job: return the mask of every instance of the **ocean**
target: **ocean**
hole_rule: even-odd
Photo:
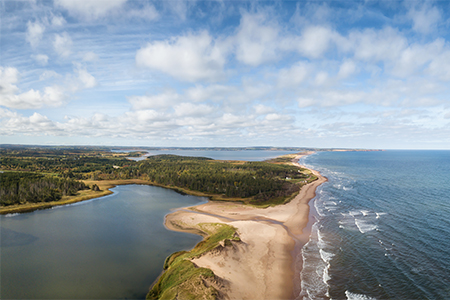
[[[316,221],[312,226],[310,240],[302,249],[303,268],[301,274],[301,292],[297,299],[450,299],[450,151],[392,151],[377,152],[322,152],[301,158],[300,163],[321,172],[329,180],[318,188],[316,197],[313,202],[311,214]]]

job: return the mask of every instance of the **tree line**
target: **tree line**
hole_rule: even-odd
[[[0,157],[1,169],[10,171],[2,174],[0,197],[0,205],[30,202],[53,201],[60,198],[64,195],[71,195],[82,189],[86,188],[80,180],[144,179],[156,184],[223,196],[229,198],[245,198],[254,203],[264,203],[275,198],[286,198],[299,190],[303,182],[312,179],[294,166],[285,164],[262,162],[219,161],[203,157],[190,157],[171,155],[163,155],[151,156],[142,161],[135,161],[113,156],[109,151],[67,151],[46,149],[42,150],[27,150],[23,152],[17,149],[11,150],[3,149]],[[56,176],[47,176],[42,173],[51,173]]]
[[[256,202],[263,202],[275,197],[287,197],[300,189],[299,185],[287,180],[304,179],[308,176],[299,172],[298,168],[294,166],[272,164],[261,162],[228,162],[211,160],[207,158],[189,157],[183,157],[171,155],[161,155],[150,157],[139,165],[139,169],[146,179],[162,185],[180,187],[196,191],[214,194],[220,194],[226,197],[248,198],[252,196]]]
[[[56,201],[60,200],[62,196],[71,195],[75,195],[80,190],[89,188],[82,182],[71,179],[59,178],[52,176],[46,176],[42,174],[22,172],[5,172],[0,174],[0,205],[5,205],[19,204],[27,202],[33,202],[31,203]]]

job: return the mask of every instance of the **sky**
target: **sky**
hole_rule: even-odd
[[[450,1],[182,1],[92,0],[15,1],[1,0],[0,64],[0,144],[90,145],[177,147],[236,147],[257,146],[392,149],[450,149]]]

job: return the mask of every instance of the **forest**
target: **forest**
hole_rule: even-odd
[[[273,164],[262,162],[240,162],[220,161],[212,160],[207,158],[191,157],[183,157],[172,155],[160,155],[150,157],[139,165],[139,171],[146,179],[156,183],[168,186],[173,186],[185,188],[191,190],[214,194],[221,194],[228,198],[252,198],[253,202],[263,202],[273,198],[288,196],[296,192],[300,189],[300,185],[295,183],[299,180],[306,180],[308,176],[300,172],[297,167],[290,165]]]
[[[97,181],[136,179],[144,180],[148,183],[186,191],[193,191],[229,199],[236,198],[252,204],[281,203],[299,191],[302,185],[314,179],[312,175],[288,163],[289,159],[276,160],[268,162],[221,161],[203,157],[191,157],[171,155],[163,155],[149,156],[146,160],[137,161],[125,158],[135,156],[140,152],[124,153],[116,153],[106,149],[89,148],[85,149],[61,148],[54,149],[48,148],[0,148],[1,177],[0,192],[0,204],[4,206],[13,204],[55,201],[66,195],[75,195],[78,191],[89,188],[98,189],[97,185],[89,187],[84,184],[82,180]]]
[[[38,173],[20,172],[4,172],[0,174],[0,204],[5,206],[15,204],[19,204],[27,202],[35,203],[40,202],[45,202],[58,201],[64,196],[74,195],[79,191],[87,188],[83,182],[70,179],[60,178],[52,176],[46,176]]]

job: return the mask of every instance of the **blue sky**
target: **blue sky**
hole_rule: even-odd
[[[65,0],[43,1],[1,1],[0,122],[0,143],[86,145],[169,146],[284,146],[407,149],[450,149],[450,1],[209,1]]]

